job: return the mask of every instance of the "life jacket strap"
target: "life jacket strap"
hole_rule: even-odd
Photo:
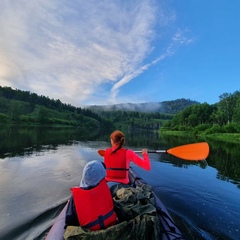
[[[124,168],[106,168],[106,170],[110,170],[123,171],[128,171],[130,169]]]
[[[112,209],[111,211],[106,214],[102,216],[103,215],[98,216],[98,219],[95,220],[91,222],[86,225],[82,226],[82,227],[90,229],[88,228],[90,228],[98,224],[99,224],[101,229],[104,229],[105,228],[104,221],[109,218],[113,213],[114,215],[114,210]]]

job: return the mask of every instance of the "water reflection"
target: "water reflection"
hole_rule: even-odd
[[[209,140],[209,142],[211,149],[210,155],[208,159],[208,163],[219,171],[216,177],[221,180],[228,181],[232,183],[237,185],[239,189],[240,187],[240,183],[239,185],[240,179],[240,144],[236,144],[227,142],[219,141]]]
[[[165,154],[166,155],[161,155],[159,161],[164,162],[171,163],[174,167],[187,168],[188,168],[193,165],[198,166],[203,169],[204,169],[208,166],[208,162],[207,160],[199,161],[186,161],[182,159],[180,159],[176,157],[171,155]]]
[[[48,127],[33,127],[5,126],[0,128],[0,158],[28,155],[32,154],[32,153],[56,149],[59,144],[70,145],[74,143],[74,141],[87,141],[96,140],[105,135],[98,130],[95,131],[91,130],[78,128]]]
[[[102,141],[106,147],[109,146],[109,138],[111,131],[109,130],[101,130],[97,129],[94,131],[89,129],[53,127],[16,127],[1,127],[0,132],[0,158],[4,159],[7,157],[31,155],[32,154],[40,154],[47,151],[56,149],[60,145],[70,145],[74,144],[74,141]],[[216,178],[236,184],[239,188],[240,176],[240,157],[239,144],[230,143],[211,140],[207,140],[210,146],[210,154],[207,161],[198,162],[181,160],[171,155],[165,154],[159,155],[159,161],[170,162],[176,167],[188,168],[191,165],[197,165],[201,168],[205,169],[208,165],[217,169],[218,171]],[[164,150],[181,145],[195,142],[206,141],[203,139],[190,136],[178,136],[160,135],[156,132],[137,131],[139,132],[124,132],[126,137],[126,146],[135,149],[139,149],[143,148]]]
[[[0,128],[0,173],[1,177],[0,186],[0,212],[2,217],[0,225],[0,239],[43,239],[48,228],[70,195],[70,187],[79,183],[83,166],[88,161],[99,158],[96,149],[110,146],[109,137],[111,131],[93,131],[88,129],[31,127],[21,128],[17,127],[9,128]],[[140,176],[146,179],[166,206],[177,216],[183,220],[183,225],[189,230],[189,225],[198,230],[204,237],[200,239],[238,239],[239,227],[238,228],[240,191],[235,187],[239,185],[239,164],[240,158],[238,149],[240,145],[207,140],[210,146],[210,154],[207,160],[198,162],[192,161],[185,161],[168,154],[151,154],[152,168],[150,172],[136,167]],[[155,132],[125,132],[126,138],[126,147],[138,150],[142,148],[165,150],[177,146],[205,140],[194,137],[182,137],[162,136]],[[12,228],[8,228],[11,221]],[[212,234],[212,237],[205,237]]]

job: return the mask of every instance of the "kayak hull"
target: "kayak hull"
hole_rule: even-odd
[[[181,232],[175,224],[172,218],[166,208],[153,191],[153,193],[156,199],[156,207],[158,215],[160,222],[161,235],[161,239],[165,240],[181,239],[185,239],[182,234]],[[65,216],[68,203],[67,201],[67,203],[63,209],[54,222],[47,235],[45,239],[46,240],[64,240],[63,236],[65,231],[64,226],[65,228]],[[134,184],[134,185],[139,186],[146,183],[142,178],[141,179],[131,167],[129,170],[129,176],[131,184],[135,183]]]

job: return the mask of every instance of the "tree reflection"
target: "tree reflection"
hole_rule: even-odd
[[[110,145],[109,137],[111,133],[110,129],[106,130],[98,129],[90,129],[55,127],[22,127],[15,126],[11,127],[0,127],[0,158],[29,155],[34,154],[40,154],[47,151],[56,149],[60,144],[71,145],[78,141],[90,141],[105,142]],[[207,140],[210,147],[210,154],[206,161],[185,161],[168,154],[159,154],[159,161],[171,163],[175,167],[187,168],[191,165],[196,165],[203,169],[205,169],[208,165],[215,168],[218,172],[216,177],[221,180],[230,182],[236,185],[240,188],[240,152],[239,144],[230,143],[221,141],[216,141],[212,140]],[[166,150],[178,146],[191,143],[205,141],[206,140],[191,136],[181,136],[159,135],[158,132],[140,131],[135,132],[129,131],[125,131],[126,143],[126,147],[135,150],[145,148],[153,150]]]

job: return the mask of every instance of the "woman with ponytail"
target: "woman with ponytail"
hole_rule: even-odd
[[[142,149],[142,154],[143,158],[142,158],[136,154],[136,153],[129,149],[124,148],[125,141],[125,137],[123,133],[121,131],[117,130],[110,135],[110,139],[112,147],[105,150],[104,161],[106,168],[106,177],[105,179],[109,182],[116,182],[126,184],[130,183],[129,182],[128,169],[129,171],[130,162],[132,162],[140,167],[144,168],[146,170],[150,170],[151,167],[150,162],[147,151],[146,149]]]

